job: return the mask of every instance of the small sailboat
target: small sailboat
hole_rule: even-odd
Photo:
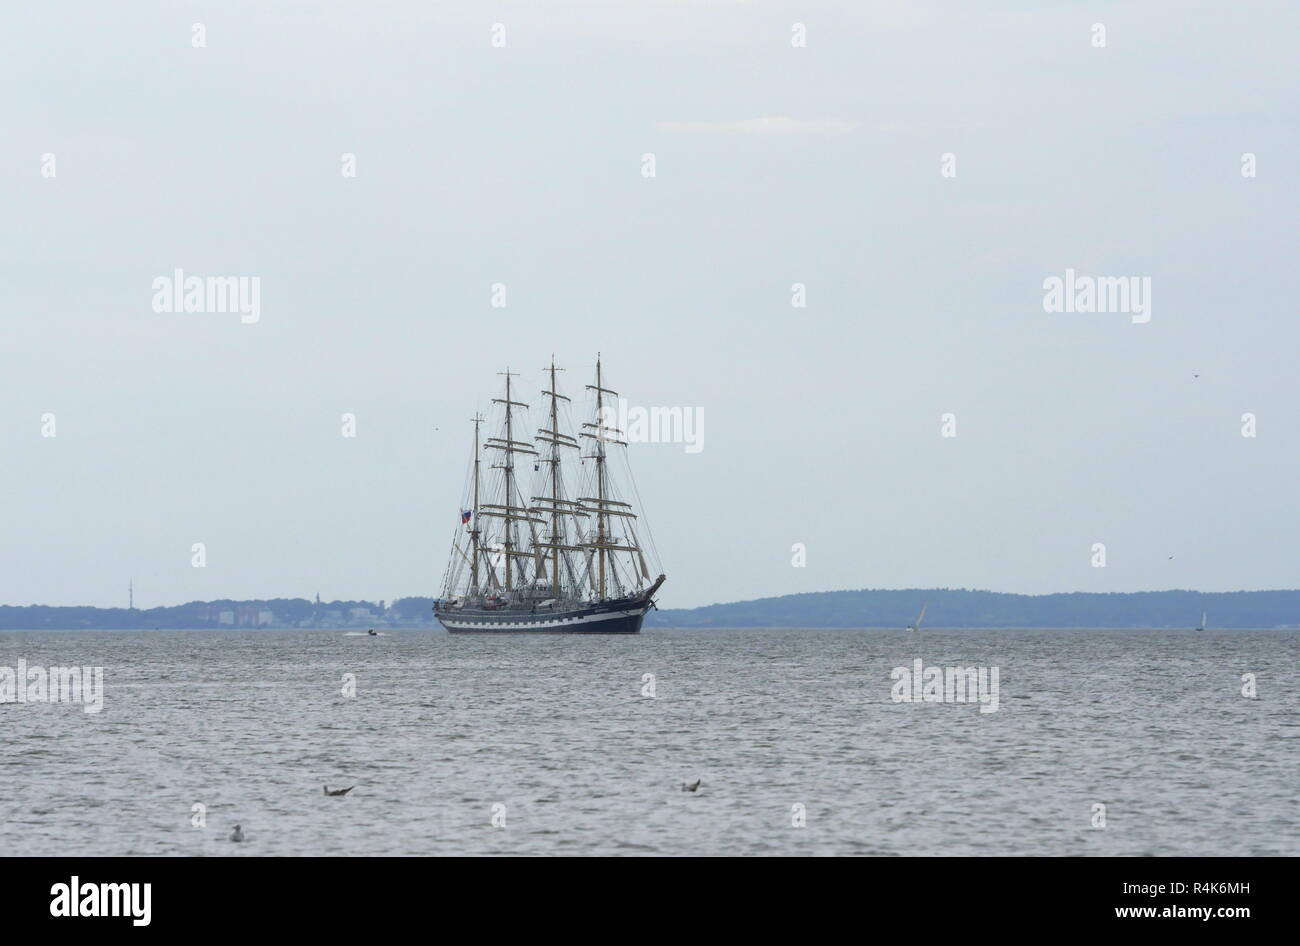
[[[923,606],[914,623],[907,626],[906,631],[910,632],[914,632],[918,631],[925,614],[926,608],[929,606],[927,601]]]
[[[1207,626],[1207,616],[1205,611],[1203,611],[1201,616],[1200,623],[1196,628],[1197,631],[1202,631],[1206,630]]]

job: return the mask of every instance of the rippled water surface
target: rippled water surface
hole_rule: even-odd
[[[6,854],[292,855],[297,854],[1088,854],[1300,854],[1298,634],[1284,631],[1035,631],[649,630],[634,637],[450,637],[440,630],[359,637],[339,631],[53,632],[0,634],[0,666],[103,666],[106,688],[104,711],[91,715],[71,705],[0,704],[0,849]],[[890,671],[919,657],[928,665],[999,667],[1000,708],[982,715],[974,705],[892,702]],[[347,798],[323,797],[321,784],[357,786]],[[1256,674],[1258,699],[1240,695],[1246,673]],[[1095,804],[1105,804],[1106,828],[1091,828]],[[343,696],[344,674],[356,674],[356,697]],[[206,827],[192,826],[195,804],[206,806]],[[644,674],[654,674],[656,697],[642,696]],[[245,844],[227,840],[236,821],[244,826]],[[796,804],[806,810],[806,827],[791,826]],[[703,786],[692,795],[679,786],[698,777]],[[504,805],[504,828],[492,824],[497,804]]]

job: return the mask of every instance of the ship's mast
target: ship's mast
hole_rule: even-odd
[[[479,561],[480,507],[480,459],[481,455],[480,440],[480,425],[484,419],[482,415],[476,412],[475,416],[472,420],[474,424],[474,475],[471,537],[472,545],[472,555],[471,560],[472,578],[471,593],[477,597],[480,593],[478,575]]]
[[[606,597],[605,556],[605,449],[602,429],[598,426],[596,439],[597,489],[598,502],[597,515],[597,533],[599,570],[598,587],[598,597],[601,601]],[[598,355],[596,370],[596,425],[603,425],[603,393],[600,356]]]
[[[626,446],[622,431],[605,423],[605,395],[616,398],[619,393],[604,387],[602,364],[598,356],[595,384],[586,387],[596,392],[595,405],[596,413],[595,422],[582,424],[593,432],[581,435],[595,441],[595,452],[587,457],[596,460],[595,497],[577,497],[587,511],[595,513],[597,521],[595,540],[584,544],[584,548],[595,549],[598,577],[592,582],[599,598],[603,600],[609,596],[609,580],[613,578],[614,591],[620,595],[624,591],[619,573],[617,551],[642,556],[630,523],[637,518],[629,503],[610,498],[613,492],[607,467],[607,444]],[[627,540],[620,541],[613,526],[614,516],[627,522]],[[647,569],[642,565],[642,575],[648,579]],[[636,572],[635,561],[632,565],[632,574]]]
[[[560,461],[558,439],[552,444],[551,457],[551,532],[550,541],[552,545],[552,595],[559,598],[560,588],[560,572],[559,567],[560,547],[559,514],[560,486]],[[556,387],[556,368],[553,355],[549,370],[551,381],[549,393],[551,402],[550,421],[550,430],[558,434],[558,393]]]
[[[513,441],[513,407],[528,408],[529,404],[513,401],[512,377],[517,376],[508,370],[502,373],[506,379],[505,398],[492,400],[505,406],[504,438],[488,438],[484,448],[501,450],[505,455],[503,462],[498,468],[504,471],[502,488],[503,494],[500,504],[483,504],[483,515],[502,519],[504,523],[502,531],[502,548],[487,548],[485,552],[500,553],[504,556],[504,591],[512,591],[515,584],[514,557],[529,558],[534,553],[517,551],[517,521],[527,521],[532,532],[532,521],[527,508],[513,503],[516,492],[513,455],[517,453],[537,454],[527,443]],[[495,565],[488,573],[495,584]],[[519,577],[522,581],[526,576],[521,566]]]
[[[504,467],[504,495],[502,502],[508,517],[513,497],[513,476],[514,472],[512,447],[513,443],[511,387],[511,374],[507,368],[505,375],[506,380],[505,401],[505,421],[506,445]],[[506,518],[503,541],[505,564],[505,588],[508,593],[512,588],[512,561],[514,522],[512,518]]]
[[[535,441],[549,445],[549,456],[539,462],[551,463],[549,495],[533,496],[532,501],[546,504],[531,508],[528,512],[548,515],[550,522],[550,537],[548,542],[540,542],[534,535],[534,549],[538,551],[538,578],[544,578],[544,558],[549,557],[551,570],[550,583],[553,595],[558,598],[563,594],[563,570],[568,570],[570,581],[576,591],[577,583],[571,560],[566,553],[585,549],[581,546],[566,543],[567,531],[562,525],[564,516],[587,517],[580,502],[563,499],[563,475],[561,448],[580,449],[578,439],[559,430],[559,400],[570,401],[567,396],[559,393],[556,372],[560,371],[552,359],[550,367],[546,369],[550,374],[550,389],[540,392],[551,399],[549,428],[539,428]],[[545,525],[545,520],[539,518],[528,521]],[[543,554],[540,549],[550,549],[549,556]]]

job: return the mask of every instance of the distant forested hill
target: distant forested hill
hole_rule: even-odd
[[[904,627],[915,619],[923,604],[928,604],[923,627],[1195,627],[1205,610],[1210,627],[1235,628],[1300,627],[1300,590],[1211,593],[1176,591],[1121,593],[1066,593],[1034,596],[961,589],[911,589],[817,592],[713,605],[691,609],[651,611],[645,626],[688,627]]]
[[[924,627],[1194,627],[1205,610],[1211,628],[1251,628],[1300,627],[1300,590],[1215,593],[1176,591],[1101,594],[1077,593],[1031,596],[960,589],[838,591],[802,594],[676,610],[652,611],[646,618],[646,627],[905,627],[927,603]],[[412,597],[391,602],[349,601],[314,602],[306,599],[223,600],[141,610],[38,606],[0,606],[0,630],[66,629],[319,628],[383,626],[434,627],[431,597]]]

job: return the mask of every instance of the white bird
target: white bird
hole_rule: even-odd
[[[236,824],[230,838],[231,842],[241,842],[245,840],[240,824]]]

